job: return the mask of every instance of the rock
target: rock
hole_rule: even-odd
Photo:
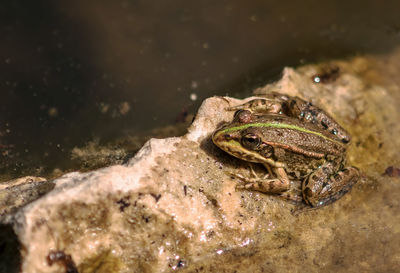
[[[213,145],[209,137],[218,125],[232,119],[233,112],[224,111],[227,106],[239,104],[244,101],[226,97],[214,97],[204,101],[186,136],[163,139],[151,139],[127,164],[113,166],[86,173],[70,173],[53,181],[54,189],[35,201],[4,217],[0,245],[11,253],[10,247],[21,248],[21,257],[12,263],[2,262],[0,269],[9,268],[20,262],[22,272],[170,272],[176,270],[183,272],[321,272],[384,272],[393,271],[400,266],[398,252],[400,223],[396,219],[400,206],[399,198],[400,184],[396,178],[389,178],[382,175],[387,166],[398,165],[398,154],[400,139],[392,137],[400,133],[398,106],[399,86],[392,83],[390,90],[374,68],[378,65],[367,59],[356,58],[347,62],[339,61],[323,65],[310,65],[296,69],[286,68],[280,81],[256,90],[258,95],[272,90],[303,97],[320,106],[334,116],[353,136],[353,143],[348,155],[349,162],[362,170],[363,178],[350,193],[332,205],[295,216],[290,213],[295,206],[274,196],[256,192],[235,190],[238,180],[230,176],[228,172],[249,172],[246,164],[226,154]]]
[[[47,181],[45,178],[39,177],[28,176],[17,179],[1,183],[0,186],[0,216],[10,213],[32,201],[36,200],[36,199],[53,189],[54,185],[51,181]]]

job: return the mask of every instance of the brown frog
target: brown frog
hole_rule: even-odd
[[[263,164],[269,173],[262,179],[256,176],[245,178],[238,175],[245,183],[237,188],[242,188],[277,194],[287,199],[299,202],[303,201],[311,207],[316,208],[332,203],[340,198],[352,188],[359,178],[359,170],[354,167],[345,167],[346,149],[352,137],[332,118],[323,110],[300,98],[272,92],[268,97],[255,99],[241,105],[227,109],[236,112],[233,121],[224,125],[215,131],[212,137],[213,142],[223,150],[232,155],[245,161]]]

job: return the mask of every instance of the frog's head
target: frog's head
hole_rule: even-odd
[[[273,160],[270,158],[273,154],[273,147],[263,142],[263,137],[258,128],[253,126],[254,122],[257,122],[257,117],[247,110],[241,110],[236,113],[232,122],[224,124],[224,125],[215,131],[212,137],[213,143],[226,152],[240,159],[252,162],[261,163],[267,163],[271,164]]]

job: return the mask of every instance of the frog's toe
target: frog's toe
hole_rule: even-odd
[[[294,216],[298,216],[299,214],[313,210],[315,210],[318,208],[316,207],[312,207],[307,205],[303,203],[299,205],[298,206],[291,210],[291,214]]]

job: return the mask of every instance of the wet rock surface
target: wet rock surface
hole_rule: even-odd
[[[69,173],[53,181],[55,188],[45,195],[21,208],[15,214],[8,213],[3,218],[5,232],[1,234],[0,249],[19,248],[21,255],[17,260],[23,272],[297,272],[395,272],[400,266],[400,222],[397,216],[400,208],[400,181],[398,176],[386,174],[389,167],[398,168],[400,164],[398,153],[400,146],[400,130],[399,121],[400,84],[394,76],[399,69],[399,52],[389,57],[361,58],[318,65],[309,65],[296,69],[286,68],[280,81],[255,90],[257,95],[273,91],[299,96],[323,108],[350,132],[353,138],[348,154],[349,165],[357,166],[362,171],[362,178],[347,195],[332,205],[295,216],[290,212],[295,206],[272,195],[234,189],[240,181],[230,176],[229,172],[249,173],[247,165],[216,148],[209,137],[220,123],[232,120],[233,113],[225,111],[226,107],[244,102],[236,99],[216,97],[207,99],[200,108],[194,122],[183,137],[150,140],[128,163],[85,173]],[[2,262],[0,267],[15,271],[15,264]]]

